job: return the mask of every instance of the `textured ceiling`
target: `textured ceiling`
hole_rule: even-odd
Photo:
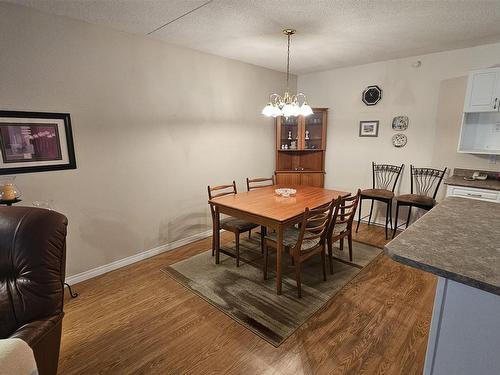
[[[370,1],[340,0],[336,1],[304,0],[142,0],[8,0],[9,2],[32,7],[42,11],[70,17],[132,33],[146,35],[160,26],[171,23],[146,37],[278,70],[285,70],[286,37],[281,34],[281,29],[290,27],[297,29],[297,35],[292,38],[291,71],[297,74],[359,64],[496,42],[500,41],[500,0],[428,1]]]

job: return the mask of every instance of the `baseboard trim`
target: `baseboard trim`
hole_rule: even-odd
[[[204,232],[193,235],[179,240],[156,247],[110,263],[95,268],[66,278],[65,282],[71,285],[93,278],[117,269],[137,262],[157,255],[166,252],[195,241],[209,237],[213,234],[211,229]]]

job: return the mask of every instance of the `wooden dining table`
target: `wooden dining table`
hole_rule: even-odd
[[[283,197],[276,194],[275,189],[285,186],[274,186],[264,187],[249,191],[210,199],[209,204],[213,205],[215,213],[213,229],[216,264],[220,262],[220,235],[219,230],[220,214],[224,214],[260,225],[264,231],[268,228],[276,231],[277,239],[276,274],[276,287],[277,295],[281,294],[282,288],[282,255],[284,250],[283,241],[283,236],[285,228],[299,223],[306,208],[312,209],[328,203],[340,196],[347,197],[351,193],[340,191],[308,186],[293,186],[297,191],[294,196]]]

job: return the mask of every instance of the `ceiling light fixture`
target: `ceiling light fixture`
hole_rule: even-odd
[[[275,93],[270,95],[270,102],[266,105],[262,111],[263,115],[275,117],[282,116],[286,117],[303,115],[301,116],[307,116],[313,113],[312,109],[307,103],[305,94],[299,92],[298,94],[291,95],[289,91],[289,78],[290,74],[289,70],[290,62],[290,44],[291,36],[296,33],[296,30],[290,29],[286,29],[282,31],[287,37],[288,41],[287,50],[286,86],[286,90],[283,96]]]

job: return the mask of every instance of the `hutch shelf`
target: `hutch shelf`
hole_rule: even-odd
[[[305,117],[301,116],[295,117],[278,117],[276,120],[276,168],[275,173],[277,183],[287,185],[306,185],[320,187],[324,186],[326,140],[327,116],[328,108],[314,108],[312,115]]]

